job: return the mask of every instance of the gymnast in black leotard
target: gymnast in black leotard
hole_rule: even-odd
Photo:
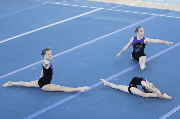
[[[141,81],[145,81],[146,83],[146,79],[142,77],[134,77],[131,81],[128,88],[129,93],[133,93],[131,91],[131,87],[139,88],[136,86],[138,85],[142,85],[141,82]],[[145,93],[152,93],[150,91],[143,86],[142,89],[143,89]]]
[[[104,85],[108,85],[113,88],[116,89],[118,89],[127,93],[133,94],[148,98],[149,97],[157,97],[162,99],[164,98],[168,99],[172,99],[172,97],[167,95],[166,93],[162,94],[161,93],[158,89],[153,86],[153,84],[148,82],[145,78],[141,77],[134,77],[131,81],[129,85],[129,86],[122,85],[118,85],[105,81],[107,80],[101,79],[100,80],[104,82]],[[144,92],[138,89],[137,85],[142,85],[143,87],[141,88],[145,91]]]
[[[140,40],[137,40],[137,37],[134,37],[133,42],[133,48],[132,57],[138,61],[140,60],[138,59],[142,56],[146,56],[144,52],[144,51],[146,44],[144,42],[145,38],[144,37]]]
[[[79,91],[83,92],[87,89],[90,89],[90,87],[85,87],[71,88],[63,86],[58,85],[50,84],[52,79],[53,71],[52,65],[51,65],[49,61],[51,60],[52,54],[50,49],[46,48],[47,49],[42,50],[42,54],[40,55],[43,55],[44,59],[43,63],[42,64],[43,69],[41,75],[40,79],[35,81],[27,82],[19,81],[21,82],[13,82],[9,81],[3,85],[2,85],[3,87],[14,86],[18,86],[35,87],[40,87],[42,90],[47,91],[59,91],[70,92]]]
[[[44,68],[44,67],[42,64],[43,70],[43,76],[39,79],[38,84],[40,87],[41,88],[45,85],[50,84],[51,80],[52,80],[53,70],[52,66],[49,62],[49,66],[50,65],[48,69]]]
[[[116,55],[116,57],[121,55],[124,52],[132,45],[133,45],[133,51],[131,57],[133,59],[137,59],[135,60],[139,61],[140,67],[142,71],[146,68],[146,64],[145,66],[146,60],[146,56],[144,52],[145,47],[147,43],[165,43],[170,46],[170,44],[173,44],[173,42],[170,42],[157,39],[144,38],[143,36],[144,34],[144,29],[140,26],[136,28],[135,32],[137,35],[137,37],[132,37],[129,43],[123,48],[121,52]]]

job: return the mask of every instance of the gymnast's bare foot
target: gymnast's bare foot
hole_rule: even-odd
[[[165,93],[163,94],[164,98],[169,99],[174,99],[170,96],[169,96]]]
[[[81,92],[83,92],[88,89],[90,89],[90,87],[79,87]]]
[[[99,79],[102,81],[103,81],[105,86],[107,85],[107,81],[103,79]]]
[[[146,67],[144,63],[140,68],[141,68],[142,71],[144,71]]]
[[[8,82],[1,86],[3,87],[7,87],[12,86],[11,80],[10,82],[9,80]]]

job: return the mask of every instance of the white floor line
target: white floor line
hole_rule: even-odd
[[[4,40],[0,41],[0,44],[14,39],[28,34],[41,30],[55,25],[69,21],[82,16],[95,12],[104,8],[97,8],[97,9],[89,11],[90,12],[86,12],[82,14],[69,18],[58,22],[53,23],[49,25],[44,26],[31,31],[18,35]]]
[[[122,5],[120,5],[110,8],[109,9],[103,8],[104,10],[111,10],[111,11],[120,11],[120,12],[127,12],[127,11],[123,11],[123,10],[115,10],[113,8],[119,7],[119,6],[122,6]],[[157,14],[151,14],[151,13],[140,13],[140,12],[128,11],[129,13],[137,13],[137,14],[157,15]],[[82,7],[82,6],[79,6],[79,5],[69,5],[69,6],[74,6],[74,7]],[[89,6],[83,6],[83,7],[86,7],[86,8],[98,8],[98,7],[89,7]],[[180,17],[175,17],[175,16],[173,16],[171,18],[180,18]],[[141,1],[137,1],[133,3],[134,4]],[[169,17],[164,15],[164,17]],[[60,4],[60,5],[64,5],[64,4]],[[170,18],[170,17],[169,18]]]
[[[179,105],[173,109],[158,119],[166,119],[172,115],[173,114],[180,110],[180,105]]]
[[[124,5],[121,4],[117,6],[110,8],[113,9]]]
[[[145,22],[158,16],[152,16],[150,17],[145,19],[132,24],[117,30],[102,36],[92,40],[79,45],[75,47],[69,49],[65,51],[59,53],[53,56],[52,58],[55,58],[56,57],[64,54],[79,48],[87,45],[97,41],[104,38],[112,35],[124,30],[134,26],[141,23]],[[38,64],[42,62],[42,60],[40,61],[38,61],[34,63],[24,67],[11,72],[4,75],[0,76],[0,80],[1,79],[13,74],[26,69],[33,66]],[[171,14],[170,12],[169,14]]]

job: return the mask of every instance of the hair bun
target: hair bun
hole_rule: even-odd
[[[47,53],[45,52],[51,49],[45,48],[44,50],[43,48],[41,55],[45,55]]]

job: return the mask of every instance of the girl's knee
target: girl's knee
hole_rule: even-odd
[[[48,87],[49,86],[45,85],[41,88],[43,91],[48,91]]]

